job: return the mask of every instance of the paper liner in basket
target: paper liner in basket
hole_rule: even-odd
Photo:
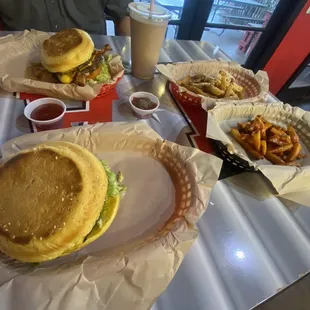
[[[40,63],[40,49],[42,44],[51,34],[35,30],[25,31],[21,33],[10,35],[0,38],[0,87],[9,92],[23,92],[44,94],[53,97],[83,100],[90,100],[96,97],[100,93],[101,87],[106,84],[99,83],[94,86],[87,85],[82,87],[73,84],[50,83],[31,79],[26,77],[27,68],[31,65],[36,63]],[[113,58],[109,64],[112,79],[110,83],[105,85],[111,85],[116,83],[124,74],[124,69],[120,55],[113,55]]]
[[[219,60],[211,60],[209,61],[196,61],[162,65],[157,65],[156,68],[172,82],[176,85],[179,93],[186,93],[190,94],[193,102],[195,97],[200,99],[201,104],[208,108],[212,108],[215,104],[240,103],[248,102],[250,97],[252,103],[265,101],[269,90],[269,81],[267,73],[263,71],[258,71],[256,75],[250,70],[245,69],[236,63]],[[178,85],[177,81],[186,77],[204,73],[208,75],[213,75],[218,73],[220,69],[224,69],[235,77],[236,83],[244,87],[245,99],[239,100],[231,100],[227,98],[221,98],[217,99],[208,97],[193,93],[185,88]]]
[[[217,106],[212,110],[208,112],[207,137],[221,141],[227,148],[230,153],[234,153],[250,163],[255,169],[259,170],[269,179],[280,196],[297,202],[310,207],[310,113],[298,108],[279,102],[277,103],[261,103],[229,104],[221,106]],[[254,118],[257,115],[261,115],[270,122],[285,128],[291,124],[296,130],[300,138],[302,147],[302,152],[309,156],[301,161],[302,168],[274,165],[265,159],[261,160],[252,160],[235,139],[229,134],[232,127],[237,127],[237,122],[243,122]]]
[[[116,218],[109,230],[98,240],[76,253],[42,264],[35,269],[5,257],[0,257],[0,295],[2,309],[21,309],[25,310],[42,309],[48,305],[49,309],[116,309],[137,310],[148,309],[155,300],[168,285],[182,261],[186,253],[197,237],[196,223],[206,209],[211,190],[218,178],[222,162],[220,159],[197,150],[162,140],[152,129],[142,123],[120,124],[111,123],[30,134],[7,142],[2,149],[5,159],[18,151],[48,140],[63,140],[73,142],[85,147],[100,158],[108,161],[112,169],[121,168],[125,178],[124,182],[129,189],[122,201]],[[156,198],[155,207],[151,197]],[[145,226],[145,222],[149,223],[149,229]]]

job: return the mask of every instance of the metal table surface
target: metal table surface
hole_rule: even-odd
[[[275,197],[269,184],[259,173],[243,173],[219,181],[213,190],[208,208],[198,224],[199,237],[185,258],[172,282],[154,304],[151,310],[247,310],[275,293],[281,288],[291,283],[310,270],[310,209]],[[132,92],[142,90],[152,92],[160,98],[162,110],[159,114],[160,123],[153,119],[145,121],[164,138],[183,144],[189,144],[186,133],[190,130],[187,122],[167,90],[165,78],[158,73],[151,81],[143,81],[126,74],[117,87],[118,98],[113,101],[112,111],[113,121],[128,121],[135,120],[128,108],[128,97]],[[160,62],[171,62],[217,58],[227,59],[227,57],[218,47],[206,42],[180,41],[170,40],[164,42],[160,57]],[[0,145],[9,139],[30,132],[29,124],[23,116],[24,102],[14,95],[1,92],[0,97]],[[109,42],[114,51],[121,54],[125,63],[130,64],[130,38],[121,37],[93,36],[95,43],[98,47]],[[74,106],[74,102],[67,101],[68,106]],[[268,100],[272,102],[274,98],[270,95]]]

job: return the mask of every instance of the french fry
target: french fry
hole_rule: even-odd
[[[226,92],[226,90],[228,87],[228,85],[227,80],[225,75],[223,75],[225,74],[221,75],[221,86],[220,84],[219,88]]]
[[[244,141],[243,140],[239,131],[237,128],[233,128],[232,130],[231,128],[231,133],[241,146],[252,156],[256,159],[262,159],[263,157],[260,153],[255,150],[250,144]]]
[[[239,85],[235,84],[237,83],[232,83],[233,89],[235,92],[242,92],[243,91],[243,87]]]
[[[232,128],[231,131],[232,134],[239,143],[240,138],[242,140],[241,138],[241,134],[239,130],[236,128]]]
[[[237,94],[240,100],[244,99],[244,92],[243,91],[239,93],[237,93]]]
[[[267,149],[267,142],[265,140],[261,140],[261,144],[260,153],[264,156],[265,156]]]
[[[219,73],[220,75],[225,77],[227,81],[227,84],[230,85],[233,81],[234,83],[234,78],[230,73],[223,69],[222,69],[218,71],[220,72]]]
[[[191,80],[191,77],[189,76],[186,77],[178,81],[177,80],[177,84],[181,85],[182,87],[182,84],[189,84]]]
[[[301,145],[299,143],[295,143],[293,146],[293,147],[290,152],[287,158],[287,162],[291,162],[296,160],[299,153],[300,153],[301,149]]]
[[[181,84],[181,86],[182,86],[193,92],[197,94],[206,95],[206,93],[204,92],[199,88],[189,84]]]
[[[243,141],[249,144],[254,147],[255,150],[255,148],[253,138],[251,135],[247,134],[244,135],[243,133],[242,136]]]
[[[261,127],[259,121],[256,119],[254,119],[248,129],[250,131],[256,131],[261,129]]]
[[[268,138],[268,142],[274,143],[274,144],[282,146],[282,145],[286,145],[287,143],[286,141],[282,141],[279,136],[273,135],[275,136],[272,136]]]
[[[205,74],[198,74],[194,76],[190,76],[190,80],[189,83],[193,83],[208,82],[209,80],[209,76],[208,76]]]
[[[221,69],[220,68],[219,73],[221,76],[225,76],[225,78],[228,74],[228,72],[223,69]]]
[[[232,100],[239,100],[240,99],[238,95],[236,93],[232,92],[232,93],[228,98]]]
[[[291,143],[291,139],[289,135],[288,135],[281,129],[277,126],[278,127],[273,127],[275,126],[271,127],[270,132],[277,136],[279,136],[280,140],[284,141],[289,144]]]
[[[287,131],[287,132],[290,137],[292,142],[295,143],[299,143],[299,138],[295,130],[292,126],[288,126]]]
[[[290,136],[289,136],[285,134],[286,135],[283,135],[279,137],[281,141],[283,141],[287,143],[287,144],[291,144],[292,142]]]
[[[273,123],[273,127],[280,131],[284,132],[285,130],[279,126],[274,124]]]
[[[281,136],[285,136],[286,134],[285,132],[281,130],[276,128],[277,127],[272,126],[270,129],[270,132],[274,134],[274,135]]]
[[[249,122],[245,122],[247,123],[237,123],[237,124],[239,128],[239,129],[244,130],[248,129],[246,128],[252,123]]]
[[[221,84],[222,86],[221,79],[222,78],[217,78],[214,83],[215,86],[221,89]]]
[[[266,123],[265,121],[265,129],[266,131],[272,127],[272,124],[271,123],[267,121]]]
[[[244,97],[244,88],[242,86],[235,84],[237,83],[232,83],[232,89],[238,97],[239,99],[243,99]]]
[[[268,149],[269,152],[275,154],[280,154],[293,148],[293,144],[285,144],[287,145],[280,146],[273,148]]]
[[[297,159],[300,159],[298,160],[302,159],[307,158],[307,155],[305,154],[299,153],[297,157]]]
[[[207,82],[206,85],[203,86],[203,89],[204,91],[209,93],[218,97],[223,97],[225,95],[225,91],[224,91],[217,87],[211,84],[207,85]]]
[[[267,150],[266,155],[265,153],[265,158],[274,164],[279,165],[285,165],[285,163],[280,157],[276,155],[271,153]]]
[[[243,145],[240,143],[243,148],[254,158],[258,160],[261,159],[263,159],[263,156],[252,147],[249,143],[243,142]]]
[[[252,135],[253,145],[256,150],[257,151],[259,152],[260,151],[261,143],[261,133],[259,130],[252,133]]]
[[[248,134],[240,133],[242,140],[246,141],[247,142],[252,143],[250,142],[251,138],[250,140],[250,135]]]
[[[180,85],[197,94],[213,98],[224,98],[234,99],[238,100],[244,98],[244,88],[236,83],[234,77],[228,72],[222,69],[215,74],[206,74],[204,73],[193,76],[188,76],[176,82]]]
[[[204,83],[196,83],[192,82],[194,83],[190,83],[191,86],[196,87],[202,90],[203,90],[203,87]]]
[[[265,125],[263,121],[260,116],[257,116],[256,118],[258,121],[260,125],[261,137],[262,140],[265,140],[266,138],[266,132]]]
[[[225,93],[225,98],[229,97],[234,94],[232,87],[232,85],[229,85],[226,90]]]
[[[259,117],[265,124],[267,122],[263,117],[262,115],[257,115],[258,119]]]
[[[292,142],[295,141],[299,141],[298,135],[292,126],[288,126],[286,130],[265,120],[261,115],[257,115],[253,120],[242,123],[238,123],[238,129],[236,128],[232,129],[232,133],[235,138],[246,151],[252,156],[257,159],[260,159],[264,157],[273,163],[278,165],[299,166],[300,164],[297,160],[307,157],[305,154],[301,154],[301,146],[299,142]]]

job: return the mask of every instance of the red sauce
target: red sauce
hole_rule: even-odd
[[[144,110],[151,110],[156,108],[157,106],[157,104],[153,102],[148,98],[146,97],[142,97],[138,98],[134,97],[132,101],[133,105],[138,108]]]
[[[39,106],[33,110],[30,116],[31,118],[35,120],[42,121],[51,120],[56,118],[62,114],[64,110],[63,107],[57,104],[52,103],[49,103]]]

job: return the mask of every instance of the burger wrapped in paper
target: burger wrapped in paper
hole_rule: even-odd
[[[102,162],[86,149],[71,143],[63,141],[59,142],[49,142],[21,152],[4,163],[0,168],[0,251],[11,257],[24,262],[40,262],[50,260],[68,254],[85,246],[97,239],[108,229],[116,215],[120,200],[120,196],[124,189],[121,183],[121,175],[116,176],[110,169],[107,164]]]
[[[44,41],[41,50],[41,64],[50,72],[56,74],[60,81],[65,84],[74,83],[80,86],[85,86],[87,83],[92,84],[108,82],[111,78],[111,76],[109,72],[108,63],[112,58],[112,56],[107,54],[107,52],[112,50],[108,44],[103,49],[99,50],[94,49],[94,44],[89,34],[82,30],[78,29],[66,29],[52,36],[48,39]]]

